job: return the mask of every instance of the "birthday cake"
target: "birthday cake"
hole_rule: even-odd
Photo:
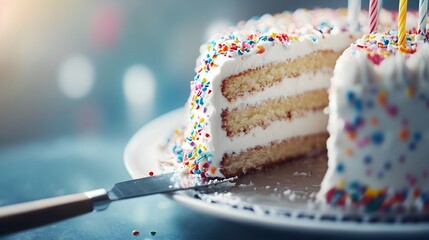
[[[379,33],[367,35],[355,42],[367,30],[368,20],[365,12],[354,19],[361,30],[351,31],[346,10],[318,9],[314,10],[300,10],[273,15],[267,15],[241,23],[217,35],[201,46],[201,54],[197,61],[196,75],[191,84],[191,93],[186,105],[187,117],[185,128],[176,131],[171,148],[180,172],[197,176],[202,179],[231,177],[272,166],[307,155],[325,153],[326,147],[328,117],[323,110],[329,104],[329,132],[331,136],[328,141],[329,169],[323,182],[319,198],[329,203],[362,202],[369,193],[373,200],[391,190],[394,197],[399,188],[414,191],[411,195],[422,198],[426,196],[422,189],[429,185],[428,174],[429,161],[423,157],[428,151],[423,147],[429,140],[425,124],[429,119],[428,103],[429,99],[428,76],[428,55],[425,40],[417,40],[416,34],[407,34],[406,54],[399,51],[398,38],[394,31],[388,31],[396,26],[397,13],[381,10],[377,20]],[[408,18],[417,21],[417,14],[409,13]],[[328,90],[332,77],[332,84],[328,101]],[[340,55],[333,77],[333,69]],[[396,180],[399,175],[406,179]]]

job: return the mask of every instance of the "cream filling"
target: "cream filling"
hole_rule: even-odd
[[[228,104],[226,100],[220,103],[222,109],[227,108],[232,109],[241,107],[249,105],[253,105],[260,104],[262,99],[272,99],[285,97],[290,97],[298,95],[307,92],[323,89],[328,89],[332,75],[332,69],[326,67],[316,72],[303,74],[295,78],[290,78],[286,77],[278,84],[274,86],[267,88],[262,92],[258,92],[247,97],[243,99],[240,99],[233,103]]]
[[[253,129],[247,134],[237,136],[231,139],[225,136],[218,140],[224,144],[219,144],[219,148],[214,150],[217,152],[226,153],[238,153],[252,147],[266,145],[272,142],[276,142],[295,137],[303,137],[308,135],[326,132],[328,117],[322,110],[313,111],[313,110],[299,112],[299,117],[292,120],[285,120],[273,122],[265,129],[259,126]]]

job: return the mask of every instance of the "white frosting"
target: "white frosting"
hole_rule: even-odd
[[[330,137],[327,143],[328,149],[328,171],[323,180],[319,197],[323,199],[328,191],[335,187],[348,189],[352,183],[380,190],[387,187],[391,191],[400,191],[404,189],[419,188],[423,190],[429,190],[429,162],[427,145],[429,146],[429,45],[421,43],[418,47],[416,53],[405,56],[401,53],[385,58],[379,66],[369,61],[365,53],[347,49],[337,62],[330,92],[329,117],[328,129]],[[359,117],[362,124],[354,124],[354,130],[350,131],[351,126]],[[355,138],[350,138],[350,132],[355,133]]]
[[[295,137],[299,137],[326,132],[326,127],[328,119],[327,115],[323,113],[323,110],[312,111],[311,109],[307,111],[292,112],[293,120],[285,120],[272,122],[268,127],[264,128],[259,126],[253,129],[247,134],[238,136],[231,139],[226,136],[219,136],[219,139],[222,144],[218,144],[219,148],[213,147],[214,151],[228,153],[238,152],[257,146],[265,146],[273,142],[278,142]]]
[[[330,77],[332,77],[332,69],[325,68],[315,72],[305,73],[295,78],[289,78],[287,77],[281,80],[280,83],[268,88],[261,92],[250,94],[245,98],[241,98],[234,102],[230,103],[224,98],[219,101],[221,109],[230,109],[230,110],[248,105],[260,104],[263,100],[287,97],[292,97],[307,92],[316,90],[327,89],[330,85]]]

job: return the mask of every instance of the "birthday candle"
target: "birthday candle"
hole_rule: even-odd
[[[359,15],[361,8],[361,0],[349,0],[348,3],[348,20],[351,32],[357,32],[359,29]]]
[[[379,11],[378,0],[370,0],[369,10],[370,18],[370,33],[372,33],[376,30],[378,22],[378,13]]]
[[[420,0],[419,7],[419,29],[418,29],[420,34],[424,36],[426,33],[427,16],[428,0]]]
[[[399,6],[398,21],[398,44],[402,50],[406,48],[406,41],[405,37],[406,33],[405,27],[406,29],[406,22],[407,4],[407,0],[400,0]]]

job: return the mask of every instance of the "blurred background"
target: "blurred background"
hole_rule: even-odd
[[[215,1],[137,0],[118,1],[104,0],[60,0],[0,0],[0,147],[21,142],[48,139],[70,135],[99,135],[128,137],[147,122],[159,115],[184,105],[189,91],[188,81],[192,78],[199,47],[212,32],[253,16],[290,10],[300,7],[347,7],[347,1],[327,0],[307,1],[249,0],[234,1],[222,0]],[[384,6],[395,9],[399,1],[385,1]],[[418,1],[410,1],[409,8],[416,8]],[[368,1],[362,1],[363,8],[368,8]]]

